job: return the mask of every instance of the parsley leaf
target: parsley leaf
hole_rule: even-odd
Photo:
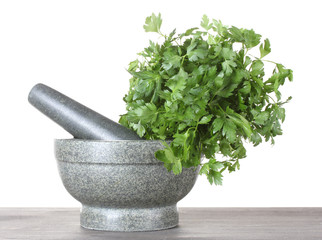
[[[270,44],[269,39],[265,39],[264,42],[264,46],[263,43],[260,45],[260,53],[261,57],[259,58],[263,58],[264,57],[271,52]]]
[[[160,12],[157,16],[153,13],[150,17],[147,17],[145,23],[144,28],[146,32],[153,32],[160,33],[160,29],[162,22],[161,16]]]
[[[211,29],[212,25],[213,24],[209,22],[209,18],[205,15],[203,15],[201,23],[200,22],[201,28],[202,26],[205,30],[209,31],[207,30]]]

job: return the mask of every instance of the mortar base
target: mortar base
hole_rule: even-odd
[[[178,212],[176,204],[169,206],[158,207],[152,208],[114,208],[96,207],[84,205],[82,207],[80,218],[80,223],[82,227],[89,229],[97,230],[114,231],[128,232],[141,231],[150,231],[161,230],[165,229],[172,228],[178,225]]]

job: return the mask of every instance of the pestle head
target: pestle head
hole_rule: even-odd
[[[142,140],[135,132],[109,119],[87,107],[81,104],[61,93],[43,84],[39,83],[32,88],[28,96],[28,101],[41,112],[62,127],[76,138],[82,139],[103,140]]]

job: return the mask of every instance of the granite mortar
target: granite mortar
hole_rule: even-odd
[[[61,179],[67,191],[77,200],[83,204],[80,217],[81,226],[89,229],[113,231],[151,231],[171,228],[177,226],[179,218],[176,204],[189,193],[197,179],[199,168],[184,168],[181,174],[177,175],[167,171],[162,162],[154,158],[155,151],[164,147],[161,141],[143,140],[122,140],[106,141],[71,139],[56,139],[55,144],[55,154]]]

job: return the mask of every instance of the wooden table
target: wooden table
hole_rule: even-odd
[[[96,231],[83,229],[79,224],[79,209],[71,208],[0,208],[0,240],[10,239],[37,240],[66,240],[73,239],[77,240],[124,239],[138,240],[153,239],[197,239],[226,240],[230,239],[235,240],[270,240],[268,239],[277,240],[281,239],[300,240],[322,239],[322,208],[179,208],[180,222],[178,227],[172,229],[152,232],[139,232],[129,233]]]

